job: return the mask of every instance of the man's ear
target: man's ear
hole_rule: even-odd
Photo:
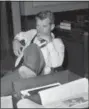
[[[55,28],[55,24],[51,24],[51,31]]]

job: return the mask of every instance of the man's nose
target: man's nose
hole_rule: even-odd
[[[37,30],[40,32],[44,31],[43,30],[43,28],[41,27]]]

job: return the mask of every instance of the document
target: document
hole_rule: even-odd
[[[44,106],[38,104],[28,99],[21,99],[17,104],[17,108],[44,108]]]
[[[79,106],[80,104],[80,106],[84,104],[84,105],[87,104],[88,104],[89,100],[88,102],[88,80],[85,78],[81,79],[80,79],[67,83],[66,84],[54,87],[44,90],[38,92],[40,96],[42,104],[45,108],[46,105],[47,108],[51,108],[64,107],[73,107],[77,105]],[[87,108],[88,105],[87,105],[86,105]]]
[[[12,96],[3,96],[5,97],[1,97],[1,108],[13,108]]]
[[[49,85],[48,86],[54,86],[56,87],[53,87],[46,89],[38,91],[38,93],[40,96],[42,105],[36,103],[26,98],[21,99],[17,104],[17,107],[20,108],[85,108],[89,107],[88,102],[89,102],[88,97],[88,80],[85,78],[81,79],[79,79],[65,84],[63,85],[56,85],[59,83],[55,83],[54,85],[53,84]],[[47,87],[47,86],[42,87],[44,88]],[[38,89],[40,88],[35,88]]]
[[[45,105],[46,108],[87,108],[89,106],[88,103],[89,102],[88,98],[87,93],[83,93],[80,95],[76,95],[76,97],[74,96],[70,98],[66,98],[65,100],[59,101],[61,100],[57,101],[55,99],[55,102],[48,104]]]

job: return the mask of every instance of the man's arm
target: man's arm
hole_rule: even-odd
[[[21,49],[22,51],[23,46],[20,42],[19,40],[15,39],[13,41],[13,51],[16,56],[19,56],[21,53]]]
[[[63,43],[61,39],[55,38],[51,44],[50,42],[47,46],[47,47],[49,51],[49,62],[51,63],[51,67],[53,67],[53,68],[61,66],[63,62],[64,58],[64,54],[65,48]]]
[[[62,39],[58,38],[54,39],[53,43],[54,43],[56,51],[58,52],[58,61],[59,59],[58,65],[61,66],[63,64],[64,58],[65,47],[63,42]]]
[[[31,41],[36,34],[37,33],[36,29],[33,29],[25,32],[21,32],[17,34],[14,38],[13,43],[13,50],[15,55],[18,56],[19,56],[23,47],[23,43],[22,45],[21,42],[23,39],[25,46],[29,41],[29,45]]]

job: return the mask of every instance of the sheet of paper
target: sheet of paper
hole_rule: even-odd
[[[12,96],[3,96],[5,97],[1,97],[1,108],[13,108]]]
[[[66,98],[70,98],[71,96],[75,96],[82,93],[87,93],[87,97],[88,95],[88,80],[85,78],[81,79],[79,79],[65,84],[63,85],[58,86],[44,90],[38,92],[41,98],[41,101],[43,105],[44,106],[48,104],[50,104],[56,101],[60,101],[59,102],[66,99]]]
[[[17,104],[17,108],[44,108],[44,106],[38,104],[28,99],[21,99]]]
[[[87,108],[89,106],[88,103],[89,102],[88,99],[88,94],[86,93],[82,93],[82,94],[74,96],[70,98],[67,98],[62,101],[58,100],[60,101],[56,101],[52,103],[45,105],[46,108]]]

